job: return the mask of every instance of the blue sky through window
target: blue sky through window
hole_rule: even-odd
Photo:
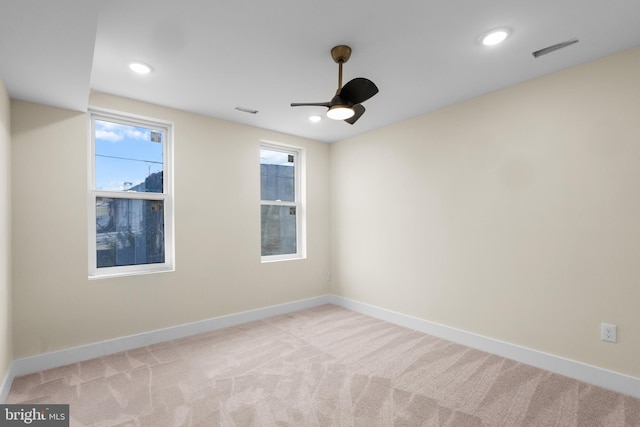
[[[145,181],[146,177],[163,170],[163,140],[165,136],[162,130],[153,129],[95,119],[95,185],[97,190],[108,190],[120,191],[129,189]]]
[[[261,164],[269,164],[276,165],[289,166],[293,167],[294,163],[290,153],[283,152],[275,150],[271,150],[267,148],[261,148],[260,153],[260,158]]]

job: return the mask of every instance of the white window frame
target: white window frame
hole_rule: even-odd
[[[120,112],[91,107],[88,111],[90,140],[88,153],[89,159],[88,195],[89,261],[89,279],[96,279],[123,276],[175,271],[174,226],[173,177],[173,123],[166,121]],[[110,191],[96,190],[95,175],[95,119],[123,124],[164,130],[163,147],[163,193],[120,191]],[[164,225],[164,237],[165,263],[160,263],[107,267],[97,268],[96,225],[96,201],[97,197],[116,198],[131,200],[158,200],[163,201]]]
[[[260,206],[267,205],[296,207],[296,253],[261,256],[261,263],[291,260],[306,259],[306,157],[304,148],[268,141],[260,141],[259,149],[266,149],[294,155],[294,202],[264,200],[260,200]],[[261,224],[260,231],[262,233]]]

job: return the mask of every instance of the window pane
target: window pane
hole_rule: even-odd
[[[97,190],[152,192],[163,193],[163,141],[165,137],[163,130],[142,127],[111,122],[95,119],[95,185]]]
[[[164,202],[160,200],[145,200],[96,197],[96,232],[97,268],[130,265],[164,263],[165,259],[164,238]]]
[[[260,154],[261,170],[261,200],[266,200],[295,201],[294,170],[294,154],[261,148]]]
[[[289,254],[294,254],[297,252],[296,241],[296,208],[287,206],[262,205],[261,208],[261,240],[262,256]]]

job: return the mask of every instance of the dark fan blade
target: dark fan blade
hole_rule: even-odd
[[[360,104],[357,104],[352,107],[355,112],[355,113],[351,118],[343,120],[346,122],[353,125],[362,115],[365,111],[365,107]]]
[[[355,78],[344,85],[339,94],[341,98],[352,104],[359,104],[374,96],[379,90],[373,82],[365,78]]]
[[[322,103],[291,103],[292,108],[293,107],[300,106],[321,106],[328,107],[330,106],[330,102],[324,102]]]

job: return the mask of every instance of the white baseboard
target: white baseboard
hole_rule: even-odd
[[[587,383],[635,397],[640,399],[640,378],[633,377],[558,356],[501,341],[422,319],[331,294],[330,302],[335,305],[415,330],[467,346],[549,371]]]
[[[557,356],[508,343],[404,314],[334,295],[324,295],[317,297],[242,312],[139,334],[14,360],[0,386],[0,403],[5,402],[14,378],[36,372],[171,340],[280,315],[329,303],[402,326],[507,358],[614,391],[640,398],[640,379]]]
[[[0,383],[0,403],[4,403],[9,393],[13,379],[16,376],[12,374],[11,366],[9,366],[8,370],[3,379]]]
[[[205,320],[148,332],[52,352],[37,355],[14,360],[11,364],[0,389],[0,402],[5,402],[14,378],[36,372],[109,355],[150,345],[250,322],[330,303],[330,294],[232,314]]]

